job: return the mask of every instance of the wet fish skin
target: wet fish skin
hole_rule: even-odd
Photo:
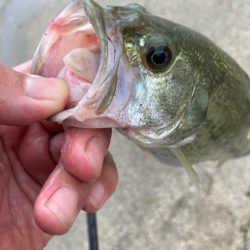
[[[135,85],[144,87],[147,93],[136,99],[137,104],[135,114],[142,113],[145,126],[143,133],[127,129],[127,135],[141,145],[158,147],[158,150],[166,150],[161,148],[179,148],[192,163],[207,160],[220,160],[239,156],[246,152],[249,144],[247,137],[250,119],[250,84],[249,77],[233,59],[219,48],[211,40],[196,32],[183,26],[147,13],[144,9],[136,8],[133,22],[119,20],[122,31],[127,56],[131,65],[140,68],[140,77]],[[146,65],[144,53],[146,49],[157,45],[166,45],[171,49],[173,56],[171,63],[162,72],[155,72]],[[125,12],[121,8],[119,12]],[[140,91],[138,86],[136,92]]]
[[[110,6],[97,12],[102,24],[104,19],[105,31],[101,31],[98,37],[103,37],[102,46],[110,51],[110,46],[104,44],[104,40],[110,42],[121,55],[117,56],[116,63],[100,63],[110,68],[100,69],[99,72],[112,72],[110,79],[116,80],[111,83],[110,91],[106,91],[104,98],[105,102],[99,106],[97,110],[88,108],[83,99],[75,109],[68,111],[67,116],[62,116],[65,123],[72,126],[91,127],[90,120],[101,119],[94,123],[93,127],[108,126],[107,119],[113,120],[110,127],[118,128],[120,132],[134,142],[143,147],[147,147],[157,157],[165,161],[161,155],[170,150],[185,165],[210,160],[225,160],[229,158],[241,156],[249,151],[249,142],[247,138],[250,121],[250,82],[249,78],[242,68],[227,54],[206,37],[193,30],[165,19],[152,15],[139,5],[135,4],[130,4],[126,6]],[[169,59],[164,67],[153,66],[148,62],[153,47],[154,51],[164,48]],[[132,90],[128,99],[124,105],[120,100],[122,95],[130,85]],[[106,78],[99,74],[96,78],[100,80]],[[96,4],[94,8],[102,8]],[[96,18],[89,13],[91,19]],[[102,54],[102,59],[108,56]],[[87,99],[92,100],[90,94]],[[101,96],[97,89],[98,94],[94,96]],[[93,88],[97,86],[94,82]],[[102,88],[106,84],[101,84]],[[112,96],[107,97],[107,93]]]

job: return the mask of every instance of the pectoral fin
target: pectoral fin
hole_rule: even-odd
[[[242,150],[241,149],[240,156],[244,156],[250,154],[250,140],[247,140],[245,148]]]
[[[185,169],[188,175],[193,183],[197,188],[198,189],[200,189],[200,182],[198,174],[195,171],[192,165],[188,159],[184,154],[181,149],[180,149],[174,148],[176,149],[171,149],[172,153],[177,157]]]

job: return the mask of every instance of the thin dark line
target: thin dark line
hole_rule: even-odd
[[[97,250],[99,249],[98,242],[98,237],[97,222],[97,218],[95,213],[87,213],[87,217],[88,231],[89,247],[89,250]]]

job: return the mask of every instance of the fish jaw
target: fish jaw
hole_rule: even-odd
[[[41,75],[47,77],[56,77],[63,78],[68,84],[70,96],[66,110],[53,116],[51,120],[57,122],[79,127],[123,127],[129,124],[125,120],[126,106],[133,87],[136,70],[131,70],[126,58],[123,54],[123,42],[119,30],[114,28],[115,24],[110,16],[110,12],[95,3],[91,1],[76,1],[70,5],[57,17],[49,22],[49,26],[42,39],[34,57],[33,64],[32,73]],[[124,88],[124,74],[130,72],[131,80],[126,82],[126,91]]]

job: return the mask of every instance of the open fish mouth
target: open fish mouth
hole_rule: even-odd
[[[123,50],[122,40],[119,31],[114,28],[113,18],[108,9],[103,8],[94,2],[89,0],[77,1],[68,6],[58,17],[50,21],[47,29],[34,56],[32,73],[48,77],[54,77],[63,78],[68,83],[69,89],[69,101],[66,110],[50,118],[56,122],[64,122],[70,125],[88,127],[89,120],[95,120],[98,116],[99,122],[92,121],[89,127],[119,127],[114,120],[107,115],[100,117],[107,109],[111,103],[115,94],[117,85],[117,73]]]

